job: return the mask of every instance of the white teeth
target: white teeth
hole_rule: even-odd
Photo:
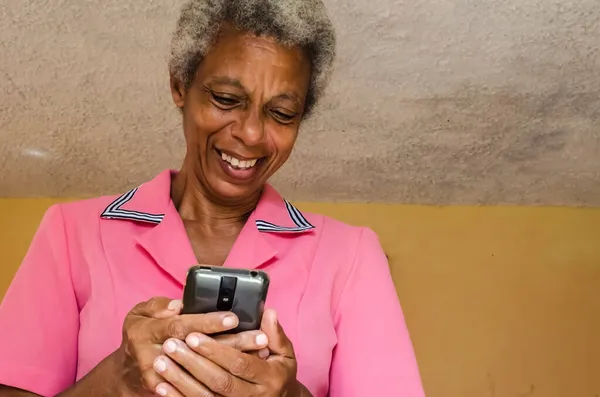
[[[224,161],[226,161],[232,165],[233,167],[241,169],[251,168],[252,167],[257,163],[258,159],[246,160],[240,160],[236,158],[221,152],[221,156]]]

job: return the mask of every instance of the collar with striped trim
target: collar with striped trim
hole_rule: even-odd
[[[165,170],[152,180],[132,189],[111,202],[101,214],[101,218],[108,219],[125,220],[155,224],[161,223],[167,211],[167,206],[173,206],[170,196],[171,179],[176,171]],[[295,206],[281,197],[271,185],[267,184],[263,190],[261,197],[249,220],[254,222],[259,232],[274,233],[300,233],[309,231],[315,228]]]

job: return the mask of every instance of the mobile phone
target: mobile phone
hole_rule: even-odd
[[[229,268],[218,266],[212,266],[199,265],[189,268],[184,289],[182,314],[201,314],[219,311],[230,311],[237,315],[239,322],[238,327],[225,333],[236,333],[251,330],[258,330],[260,326],[268,291],[270,280],[266,272],[255,270]]]

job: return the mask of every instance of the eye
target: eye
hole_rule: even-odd
[[[227,109],[237,106],[240,102],[240,100],[236,98],[217,93],[211,92],[211,96],[214,102],[216,102],[217,106],[221,107],[222,108],[229,108]]]
[[[295,119],[296,115],[295,113],[290,113],[290,112],[277,109],[273,109],[275,110],[271,110],[271,113],[276,120],[281,123],[286,124],[291,122]]]

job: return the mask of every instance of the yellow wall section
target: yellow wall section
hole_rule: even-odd
[[[595,397],[600,391],[600,209],[489,207],[429,207],[368,204],[324,204],[300,203],[299,208],[323,213],[351,223],[370,226],[377,231],[390,258],[392,271],[403,305],[416,350],[428,397],[518,397],[533,396],[556,397]],[[24,253],[44,211],[53,201],[48,199],[32,200],[0,200],[0,297],[6,288]],[[368,339],[357,350],[370,348]]]

